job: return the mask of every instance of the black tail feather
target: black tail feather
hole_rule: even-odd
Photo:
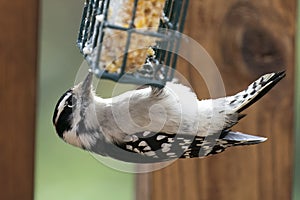
[[[281,79],[285,77],[286,74],[285,71],[281,71],[276,73],[268,80],[264,82],[260,83],[263,86],[267,85],[264,89],[257,94],[259,95],[257,95],[246,104],[244,106],[237,110],[237,112],[241,112],[246,109],[262,97],[276,85]]]

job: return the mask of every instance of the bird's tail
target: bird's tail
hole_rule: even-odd
[[[261,143],[267,140],[267,138],[262,137],[258,136],[250,135],[238,132],[230,131],[228,131],[224,137],[221,139],[223,140],[233,144],[233,146],[244,145],[249,145]]]
[[[238,132],[228,131],[224,131],[221,135],[220,139],[216,142],[216,144],[212,147],[210,152],[206,155],[212,155],[217,154],[222,152],[226,149],[230,147],[237,146],[252,145],[261,143],[266,141],[268,139],[267,138],[251,135],[246,134]]]
[[[227,99],[230,106],[233,107],[234,111],[239,113],[241,112],[250,106],[263,96],[272,88],[284,77],[285,77],[285,71],[281,71],[283,72],[272,73],[266,74],[262,76],[251,84],[252,85],[249,85],[247,89],[233,96],[228,97]]]

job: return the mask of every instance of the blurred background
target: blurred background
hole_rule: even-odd
[[[56,134],[51,121],[55,105],[59,97],[69,88],[74,84],[76,74],[83,61],[83,58],[78,49],[76,43],[81,17],[83,2],[82,0],[41,0],[40,23],[39,82],[38,98],[37,134],[36,149],[35,188],[35,200],[64,200],[103,199],[119,199],[130,200],[134,198],[134,177],[132,174],[122,173],[104,166],[88,153],[79,149],[65,144]],[[112,85],[108,80],[100,84],[105,86],[108,92],[101,90],[101,96],[109,96],[109,91]]]
[[[51,122],[53,111],[55,104],[60,96],[64,91],[74,84],[77,71],[83,60],[76,45],[77,34],[83,5],[83,0],[41,0],[41,7],[40,15],[39,78],[37,128],[35,178],[35,200],[63,200],[102,199],[118,199],[127,200],[134,199],[134,175],[117,171],[109,168],[103,165],[86,152],[63,143],[57,136]],[[295,123],[297,130],[297,139],[296,167],[294,191],[294,200],[300,199],[300,134],[299,111],[296,118]],[[105,97],[110,95],[109,88],[113,87],[112,82],[104,81],[103,83],[108,90],[101,90],[101,95]],[[296,103],[297,110],[300,111],[300,103]],[[298,92],[297,95],[298,102],[300,102],[300,93]],[[298,77],[300,77],[300,70],[298,70]],[[298,90],[299,92],[300,87],[298,83]]]

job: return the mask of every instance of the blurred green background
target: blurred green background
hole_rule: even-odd
[[[80,150],[69,145],[65,145],[56,135],[51,121],[54,107],[56,102],[61,94],[68,88],[74,84],[77,71],[83,60],[81,55],[75,44],[81,16],[82,6],[84,1],[64,0],[41,0],[40,37],[40,46],[39,91],[39,99],[38,112],[36,157],[35,196],[35,200],[74,200],[119,199],[126,200],[134,199],[134,176],[130,174],[119,172],[103,165],[86,152]],[[296,103],[297,114],[295,122],[297,133],[296,140],[297,154],[295,154],[296,160],[294,186],[294,200],[300,199],[300,126],[298,122],[300,118],[300,103]],[[112,83],[105,81],[103,84],[108,88],[112,88]],[[109,90],[102,92],[101,96],[109,96]],[[296,93],[297,102],[300,102],[300,92]],[[300,81],[298,78],[297,91],[300,91]],[[297,70],[297,77],[300,77],[300,70]],[[300,58],[299,53],[297,53],[298,63]],[[298,19],[298,27],[300,23]],[[299,40],[297,40],[299,46]]]
[[[59,97],[67,89],[74,84],[77,71],[81,64],[83,59],[75,43],[82,11],[83,1],[65,0],[41,0],[40,37],[40,46],[39,91],[38,119],[37,128],[36,164],[35,185],[35,200],[75,200],[118,199],[129,200],[134,199],[133,175],[116,171],[105,166],[96,160],[88,153],[66,144],[59,139],[56,134],[51,122],[54,107]],[[111,86],[106,80],[106,86]],[[109,96],[105,92],[101,95]]]

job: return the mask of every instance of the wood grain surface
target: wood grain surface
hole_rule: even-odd
[[[14,1],[0,0],[0,128],[0,144],[1,148],[0,153],[0,199],[7,200],[17,200],[15,199],[29,200],[33,200],[33,180],[34,168],[35,122],[37,71],[37,44],[38,0]]]
[[[191,0],[188,13],[185,33],[201,44],[214,60],[222,76],[227,94],[230,95],[242,90],[251,82],[264,73],[286,69],[287,77],[257,103],[244,112],[248,115],[233,129],[248,133],[264,136],[270,138],[264,143],[256,146],[238,147],[226,150],[224,153],[204,159],[179,160],[170,166],[161,170],[137,176],[137,200],[186,200],[213,200],[217,199],[228,200],[274,200],[291,199],[292,189],[294,139],[294,124],[293,120],[294,112],[295,29],[296,21],[296,1],[272,0],[254,0],[250,1],[232,0]],[[210,98],[209,92],[203,79],[192,66],[181,60],[177,69],[190,81],[199,98]]]

